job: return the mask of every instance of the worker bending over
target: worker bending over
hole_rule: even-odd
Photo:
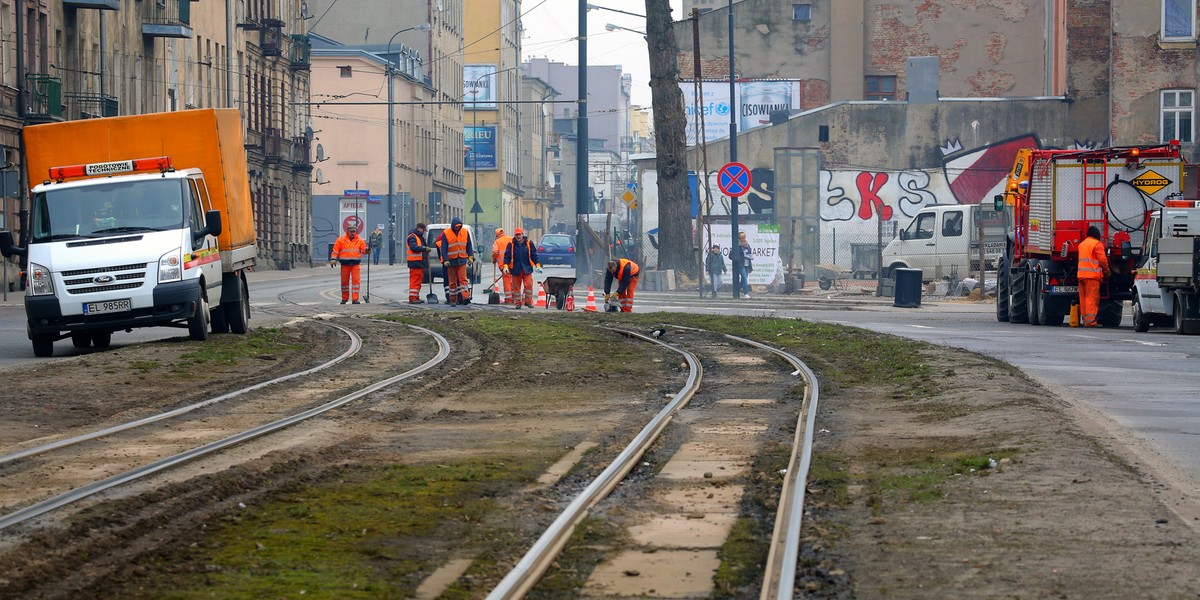
[[[502,272],[511,278],[513,300],[516,304],[516,309],[520,309],[522,305],[530,308],[534,307],[532,291],[534,269],[541,273],[541,266],[538,259],[536,247],[527,239],[521,228],[515,228],[512,240],[504,251],[502,267]]]
[[[454,217],[450,229],[444,230],[439,250],[448,287],[447,303],[451,305],[469,305],[471,301],[471,288],[468,276],[468,266],[474,262],[474,244],[469,232],[464,227],[460,218]]]
[[[626,259],[617,259],[608,262],[604,288],[606,301],[611,299],[610,289],[615,278],[618,284],[616,295],[620,312],[632,312],[634,295],[640,271],[639,266],[633,261]]]
[[[413,304],[425,303],[420,297],[420,289],[425,277],[427,265],[427,254],[433,249],[427,245],[424,238],[426,227],[424,223],[417,223],[414,229],[409,232],[406,239],[407,257],[407,265],[409,269],[409,278],[408,303]]]
[[[346,229],[345,235],[341,236],[336,240],[331,253],[330,266],[333,267],[340,263],[341,304],[346,304],[351,297],[353,304],[359,304],[360,286],[360,263],[364,254],[369,255],[370,251],[364,240],[357,235],[357,226],[349,225]]]
[[[1102,234],[1097,226],[1093,225],[1087,229],[1087,237],[1078,245],[1078,258],[1077,275],[1079,286],[1081,321],[1083,327],[1096,327],[1099,304],[1100,288],[1101,281],[1111,273],[1103,242],[1100,239]]]

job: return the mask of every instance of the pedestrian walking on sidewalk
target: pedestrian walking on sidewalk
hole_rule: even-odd
[[[533,284],[533,275],[535,270],[540,273],[542,269],[538,257],[536,247],[528,239],[521,228],[515,228],[512,240],[503,253],[502,272],[511,278],[512,287],[511,294],[518,310],[523,305],[530,308],[534,307],[532,290]]]
[[[739,295],[743,299],[750,299],[750,286],[748,280],[750,274],[753,270],[753,250],[748,243],[745,232],[739,232],[738,237],[738,243],[731,252],[734,268],[737,270],[738,278],[734,283],[740,283],[740,289],[735,289],[735,296]]]
[[[383,234],[383,225],[379,223],[368,238],[368,245],[370,249],[372,263],[377,266],[379,265],[380,256],[381,254]]]
[[[723,283],[723,274],[727,269],[724,262],[724,258],[721,253],[719,244],[713,244],[706,258],[706,271],[710,277],[712,297],[716,298],[719,290]]]
[[[370,250],[362,238],[358,236],[357,227],[350,224],[346,229],[346,234],[336,240],[331,253],[330,263],[331,267],[341,265],[340,279],[341,287],[341,305],[352,299],[352,304],[359,304],[360,288],[360,264],[364,254],[369,254]]]

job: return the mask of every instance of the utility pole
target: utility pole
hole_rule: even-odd
[[[582,223],[587,213],[588,144],[587,69],[587,0],[578,0],[578,80],[576,182],[576,241],[577,247],[584,241]],[[577,252],[576,269],[576,280],[582,283],[586,279],[590,281],[592,269],[585,252]]]
[[[732,107],[730,111],[730,154],[729,163],[737,162],[737,122],[739,105],[736,94],[735,71],[733,0],[729,0],[728,5],[729,71],[729,94]],[[738,208],[739,202],[737,196],[731,196],[731,230],[732,240],[731,247],[736,250],[740,260],[744,260],[739,240]],[[733,298],[739,298],[740,262],[734,265],[732,277],[733,285]],[[749,291],[748,280],[740,283],[745,292]]]
[[[18,221],[20,246],[28,246],[27,225],[29,209],[27,161],[26,148],[23,133],[27,112],[25,58],[25,41],[24,20],[25,4],[24,0],[20,0],[16,3],[15,11],[17,98],[17,106],[18,118],[22,131],[19,135],[18,151],[20,160],[20,165],[18,171],[18,190],[19,208]],[[22,260],[22,267],[26,266]]]

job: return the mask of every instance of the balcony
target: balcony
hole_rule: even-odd
[[[282,56],[282,22],[268,19],[264,21],[264,26],[260,31],[260,41],[259,46],[264,57],[277,56]],[[280,24],[276,27],[274,23]]]
[[[25,99],[27,124],[37,124],[55,122],[64,120],[64,107],[62,103],[62,83],[60,78],[46,74],[26,74]]]
[[[110,10],[119,10],[119,0],[63,0],[63,6],[66,8],[87,9]]]
[[[289,55],[290,63],[290,67],[292,71],[308,71],[310,67],[311,41],[307,35],[299,34],[293,34],[291,37],[291,43]]]
[[[177,38],[193,38],[193,31],[190,25],[190,10],[191,0],[147,0],[143,3],[145,15],[143,19],[142,32],[143,36],[150,37]]]
[[[304,136],[292,137],[291,149],[292,153],[291,159],[293,172],[311,173],[313,169],[313,165],[310,161],[310,150],[311,142]]]
[[[267,128],[263,136],[265,158],[267,163],[271,163],[278,164],[291,159],[291,149],[290,140],[286,143],[281,131],[276,128]]]
[[[65,94],[70,119],[82,119],[108,117],[119,116],[119,102],[115,97],[97,94]]]
[[[262,151],[264,137],[262,133],[251,129],[248,129],[245,134],[244,146],[246,150]]]

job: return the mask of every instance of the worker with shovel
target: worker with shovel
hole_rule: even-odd
[[[446,279],[449,285],[448,294],[448,305],[469,305],[471,301],[471,287],[469,282],[468,271],[470,264],[474,262],[474,241],[471,237],[469,231],[464,227],[460,218],[453,217],[450,228],[443,231],[439,250]]]
[[[502,262],[505,251],[512,240],[511,236],[506,235],[502,228],[497,228],[495,234],[495,239],[492,250],[492,259],[494,271],[499,268],[498,266]],[[510,273],[500,273],[498,281],[502,283],[502,287],[493,283],[493,286],[499,294],[500,304],[511,304],[514,302],[512,294],[512,279]]]
[[[407,257],[407,265],[409,269],[409,278],[408,301],[411,305],[425,303],[420,298],[420,291],[425,275],[426,255],[433,249],[426,245],[424,237],[426,229],[425,223],[418,223],[408,234],[406,239]]]

